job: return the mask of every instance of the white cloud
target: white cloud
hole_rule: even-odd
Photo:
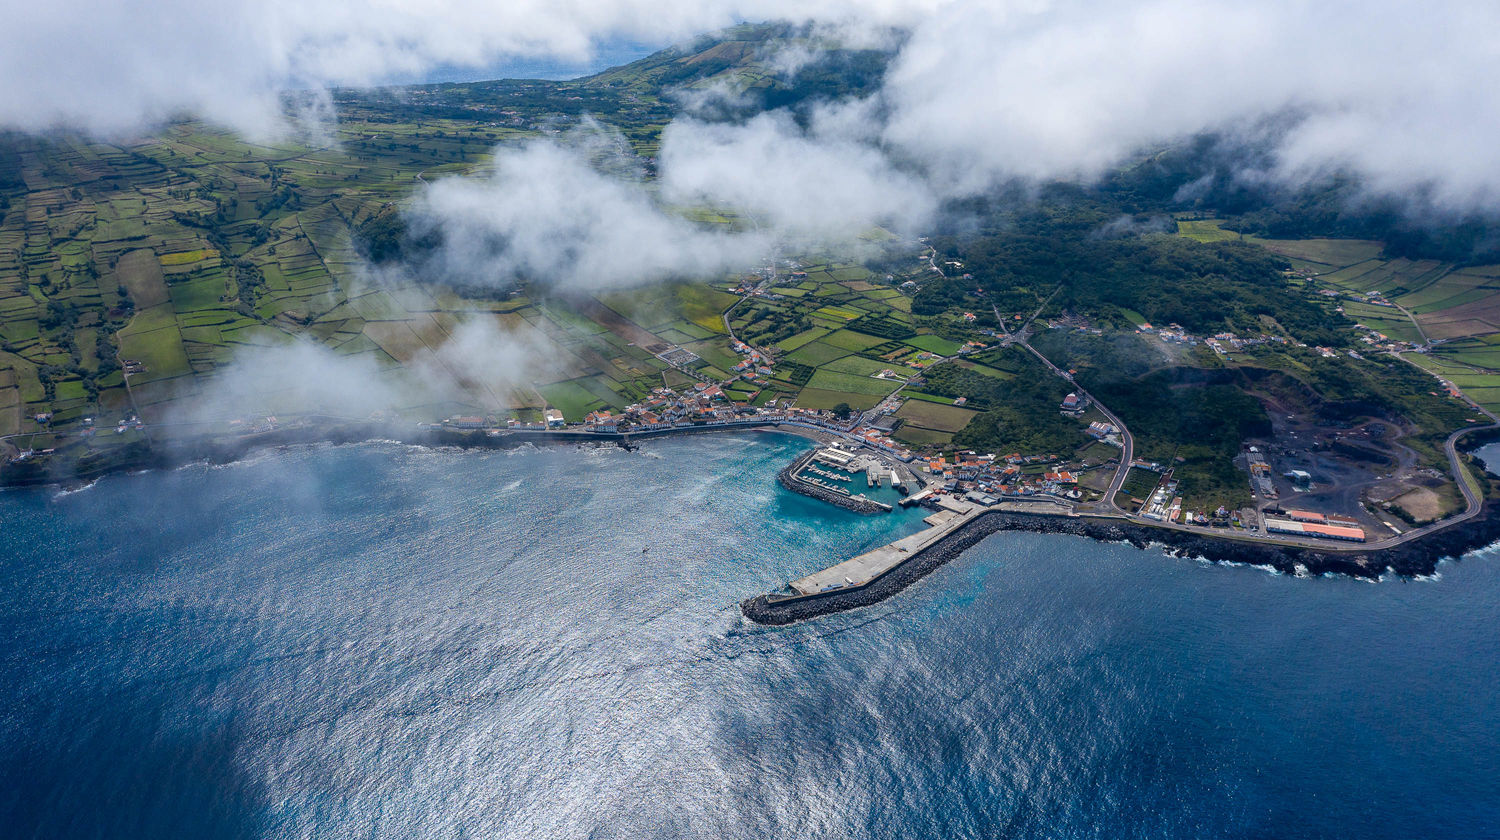
[[[1092,178],[1138,148],[1208,129],[1234,128],[1273,113],[1300,112],[1306,120],[1283,140],[1272,176],[1298,180],[1340,166],[1363,173],[1377,190],[1396,193],[1428,184],[1436,200],[1457,207],[1492,206],[1500,196],[1500,100],[1488,88],[1500,74],[1500,7],[1491,0],[1436,0],[1417,9],[1405,2],[1170,0],[564,0],[388,0],[372,4],[332,0],[268,0],[257,4],[164,0],[145,6],[102,0],[0,1],[0,125],[36,130],[64,124],[107,133],[129,133],[184,110],[262,137],[281,128],[278,90],[409,78],[435,66],[481,66],[502,56],[582,57],[601,39],[669,40],[743,20],[788,19],[821,23],[820,33],[877,40],[893,24],[911,30],[884,88],[866,106],[830,110],[853,124],[798,133],[774,117],[734,130],[685,123],[668,130],[677,145],[673,190],[741,201],[780,224],[825,227],[846,187],[878,217],[918,162],[938,195],[964,194],[1009,178]],[[799,198],[796,207],[768,199],[751,166],[767,185]],[[797,173],[832,187],[799,194]],[[785,56],[788,70],[801,61],[794,50]]]
[[[444,242],[428,269],[447,279],[482,285],[502,285],[522,277],[553,287],[594,289],[632,285],[679,276],[708,276],[749,266],[770,249],[769,238],[754,234],[733,234],[708,230],[659,209],[642,182],[604,175],[590,165],[589,145],[579,149],[541,140],[519,148],[498,148],[492,167],[479,178],[443,178],[425,189],[409,212],[416,234],[441,230]]]
[[[0,1],[0,124],[32,131],[63,125],[112,134],[128,133],[184,110],[259,137],[277,131],[279,122],[278,89],[369,84],[395,78],[410,78],[436,66],[482,66],[505,55],[583,59],[601,39],[675,40],[749,19],[839,20],[856,18],[882,23],[909,23],[938,0],[810,0],[382,0],[370,4],[345,0],[263,0],[251,3],[222,0],[155,0],[148,4],[104,0]]]
[[[688,120],[676,121],[664,130],[660,160],[662,190],[667,197],[676,202],[722,204],[746,213],[784,238],[801,238],[824,243],[851,240],[877,224],[911,231],[931,217],[935,202],[921,178],[899,170],[883,152],[867,143],[831,131],[801,130],[785,111],[760,115],[741,125],[711,124]]]
[[[447,336],[428,336],[433,346],[420,345],[401,368],[383,367],[372,354],[344,355],[306,339],[291,339],[278,346],[244,348],[237,353],[232,363],[200,382],[200,392],[172,418],[176,422],[215,423],[270,414],[322,413],[349,419],[365,419],[374,414],[442,403],[460,403],[488,411],[505,410],[511,389],[559,372],[558,362],[538,336],[504,331],[496,322],[476,316],[461,322]]]
[[[1488,80],[1500,77],[1500,50],[1492,34],[1500,28],[1500,5],[1452,0],[1425,4],[1421,9],[1389,0],[1362,3],[1271,0],[1251,4],[1212,0],[1147,0],[1124,3],[1086,2],[961,3],[919,25],[890,74],[885,93],[893,114],[885,130],[886,141],[931,164],[937,181],[950,191],[974,191],[1009,177],[1090,179],[1140,147],[1207,129],[1228,128],[1291,109],[1308,117],[1280,148],[1279,176],[1297,178],[1340,165],[1362,172],[1379,190],[1398,191],[1429,181],[1451,203],[1484,203],[1500,196],[1500,100],[1488,88]]]

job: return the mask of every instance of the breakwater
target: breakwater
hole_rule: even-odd
[[[777,473],[777,482],[787,490],[821,500],[856,513],[869,514],[888,512],[890,507],[865,499],[859,499],[830,490],[800,479],[796,475],[817,455],[817,450],[811,450],[800,456]]]
[[[1141,549],[1160,545],[1176,556],[1201,558],[1213,562],[1240,563],[1270,568],[1286,574],[1314,575],[1337,574],[1372,580],[1388,573],[1411,577],[1433,574],[1439,562],[1500,541],[1500,514],[1494,501],[1486,501],[1480,513],[1471,519],[1389,548],[1361,550],[1325,550],[1194,533],[1108,519],[994,511],[985,512],[867,585],[805,595],[765,594],[741,603],[742,614],[759,624],[780,625],[875,604],[896,594],[992,534],[1007,531],[1073,535],[1106,542],[1127,543]]]
[[[780,625],[875,604],[901,591],[998,530],[987,523],[987,518],[997,514],[983,514],[952,531],[936,543],[917,553],[866,585],[804,595],[761,595],[741,602],[742,613],[753,622],[769,625]]]

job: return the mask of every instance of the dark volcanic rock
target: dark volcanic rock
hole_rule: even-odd
[[[1288,574],[1340,574],[1373,579],[1389,571],[1404,576],[1430,575],[1442,559],[1454,557],[1500,540],[1500,515],[1490,500],[1475,518],[1386,549],[1332,551],[1266,544],[1103,519],[1075,518],[989,511],[865,587],[798,597],[763,595],[742,602],[742,614],[759,624],[780,625],[874,604],[899,592],[986,537],[1001,531],[1068,534],[1109,542],[1124,542],[1143,549],[1151,545],[1163,546],[1176,556],[1198,557],[1216,562],[1235,562],[1273,568]]]

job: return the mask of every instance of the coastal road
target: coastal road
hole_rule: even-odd
[[[1477,431],[1500,429],[1500,423],[1468,427],[1455,431],[1445,440],[1444,448],[1450,463],[1450,468],[1466,503],[1466,510],[1444,519],[1392,536],[1373,541],[1349,545],[1334,544],[1324,541],[1274,535],[1227,532],[1223,529],[1150,520],[1115,509],[1126,519],[1137,524],[1234,540],[1292,547],[1309,548],[1332,553],[1362,553],[1394,547],[1472,519],[1481,512],[1483,500],[1465,468],[1456,445],[1465,435]]]
[[[1482,511],[1483,499],[1468,473],[1457,450],[1458,441],[1473,431],[1500,429],[1500,417],[1480,406],[1465,396],[1466,402],[1493,421],[1490,425],[1466,427],[1455,431],[1445,440],[1444,447],[1453,477],[1466,503],[1465,510],[1452,516],[1394,536],[1345,548],[1321,541],[1263,535],[1234,537],[1275,544],[1311,547],[1334,551],[1367,551],[1393,547],[1431,533],[1472,519]],[[1228,536],[1218,529],[1148,520],[1127,512],[1116,503],[1116,496],[1123,486],[1133,460],[1133,436],[1118,416],[1082,388],[1078,388],[1077,393],[1088,397],[1106,418],[1119,429],[1123,446],[1120,462],[1105,497],[1107,507],[1130,521],[1153,526],[1223,537]],[[1076,386],[1071,375],[1058,368],[1019,334],[1015,342],[1028,350],[1055,374]]]

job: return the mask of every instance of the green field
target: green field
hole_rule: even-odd
[[[883,397],[898,388],[899,383],[867,376],[840,372],[827,367],[823,367],[818,369],[806,386],[807,388]]]
[[[848,350],[858,352],[884,343],[887,339],[848,330],[841,330],[820,338],[823,343]]]
[[[938,431],[910,424],[906,424],[897,430],[894,436],[898,439],[910,445],[917,446],[945,447],[952,442],[953,433]]]
[[[892,364],[860,356],[851,355],[830,362],[822,366],[822,369],[868,377],[892,368]]]
[[[828,329],[816,327],[799,333],[792,337],[777,342],[776,346],[785,351],[791,352],[830,333]]]
[[[1220,227],[1222,220],[1178,220],[1177,225],[1177,234],[1201,242],[1211,242],[1238,239],[1240,235],[1233,231],[1224,230]]]
[[[879,403],[882,395],[874,395],[825,390],[809,387],[801,390],[796,402],[797,407],[812,409],[832,409],[841,404],[846,404],[857,410],[869,409]]]
[[[907,400],[897,412],[896,416],[901,418],[911,425],[942,432],[956,432],[964,429],[978,412],[962,407],[918,400]]]
[[[589,412],[610,408],[609,404],[601,399],[580,381],[575,380],[556,383],[539,388],[548,405],[561,411],[570,422],[581,421]]]
[[[1342,268],[1379,257],[1383,249],[1382,243],[1364,240],[1344,239],[1323,239],[1283,240],[1254,238],[1253,241],[1277,254],[1334,268]]]
[[[953,356],[962,345],[958,342],[932,335],[920,335],[903,341],[909,345],[942,356]]]
[[[849,350],[833,346],[819,340],[807,344],[786,356],[788,361],[816,367],[851,354]]]

